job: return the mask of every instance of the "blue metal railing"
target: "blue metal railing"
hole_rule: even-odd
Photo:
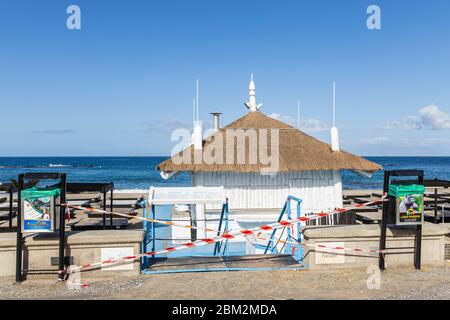
[[[292,254],[297,261],[303,261],[303,249],[301,245],[302,237],[300,220],[296,225],[296,237],[292,234],[293,230],[291,227],[285,227],[277,240],[275,238],[276,234],[276,230],[272,231],[270,238],[264,252],[265,254],[269,253],[276,253],[278,241],[283,235],[287,228],[287,239],[291,241],[284,248],[286,253]],[[144,229],[145,233],[144,240],[142,244],[142,252],[155,251],[156,246],[155,223],[148,221],[144,221]],[[281,211],[277,221],[280,222],[286,214],[288,220],[292,220],[292,201],[296,202],[297,219],[301,217],[301,199],[293,196],[288,196]],[[228,198],[226,202],[223,206],[221,212],[217,235],[218,236],[229,231],[229,211]],[[215,244],[213,252],[214,256],[221,255],[228,255],[228,239]],[[151,213],[151,218],[155,219],[156,214],[154,205],[151,205],[150,210],[147,208],[145,199],[143,199],[141,203],[143,210],[143,217],[148,218],[149,211]],[[154,256],[150,257],[145,257],[141,258],[141,264],[143,269],[147,268],[151,263],[151,260],[155,258]],[[290,243],[295,241],[297,244]]]
[[[150,251],[155,251],[155,235],[154,222],[146,221],[143,222],[144,232],[144,239],[142,243],[142,252],[144,253]],[[143,217],[148,219],[148,212],[146,203],[146,199],[144,199],[139,203],[143,209]],[[154,256],[150,257],[141,257],[141,264],[142,268],[146,268],[148,264],[150,259],[154,258]],[[151,207],[152,218],[155,218],[155,207],[153,204]],[[151,243],[151,250],[149,250],[149,246]]]
[[[287,227],[283,228],[278,240],[283,236],[284,232],[287,228],[287,240],[294,240],[297,244],[288,243],[285,250],[289,253],[295,252],[294,256],[297,261],[301,261],[303,257],[303,251],[300,243],[302,239],[301,230],[301,226],[300,221],[296,224],[297,230],[297,235],[295,238],[292,234],[292,230],[291,227]],[[278,222],[282,221],[284,215],[286,214],[288,220],[292,220],[292,212],[291,201],[295,201],[296,205],[297,219],[299,219],[301,215],[301,207],[302,199],[289,195],[291,196],[288,196],[277,220]],[[273,230],[271,234],[270,238],[264,252],[266,255],[269,251],[273,253],[277,250],[277,246],[278,242],[275,237],[277,230]]]
[[[145,231],[144,240],[142,243],[142,252],[155,251],[156,245],[156,240],[155,223],[148,221],[144,221],[144,233]],[[219,224],[219,228],[217,236],[229,230],[229,213],[228,198],[222,208]],[[216,243],[214,249],[214,255],[228,255],[228,240]],[[143,208],[143,217],[148,218],[149,211],[150,211],[152,220],[156,218],[156,209],[155,205],[151,205],[150,210],[147,209],[146,202],[144,198],[140,204]],[[145,257],[141,258],[141,264],[143,268],[147,268],[149,266],[151,259],[156,258],[153,256],[151,257]]]
[[[219,236],[223,233],[227,232],[229,228],[229,214],[228,199],[227,199],[225,204],[223,205],[220,218],[217,236]],[[223,245],[222,255],[227,255],[228,253],[228,240],[223,241],[215,243],[214,254],[215,256],[221,253],[221,249]],[[225,221],[224,232],[222,232],[222,226],[224,219]]]

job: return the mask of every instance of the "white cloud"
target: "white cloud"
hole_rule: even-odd
[[[361,139],[360,142],[361,144],[366,145],[384,145],[390,142],[392,140],[388,137],[373,137],[375,138],[371,138]]]
[[[323,121],[316,119],[301,119],[300,122],[300,129],[305,132],[319,132],[328,131],[330,128]],[[295,127],[297,127],[297,120],[287,115],[282,115],[278,113],[273,113],[268,116],[283,122]]]
[[[383,128],[388,129],[417,129],[415,130],[426,129],[438,130],[445,129],[450,129],[450,114],[447,113],[441,110],[435,105],[428,105],[420,110],[418,115],[411,115],[404,118],[401,122],[397,121],[389,121],[384,124]]]
[[[450,129],[450,114],[444,112],[440,110],[436,105],[430,105],[425,107],[420,110],[420,115],[424,126],[435,130],[444,129]]]

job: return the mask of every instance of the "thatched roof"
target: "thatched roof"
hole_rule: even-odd
[[[330,145],[316,139],[291,126],[270,117],[260,112],[251,112],[231,123],[203,141],[203,149],[199,151],[190,146],[177,155],[181,157],[194,157],[194,153],[205,155],[210,154],[217,155],[212,149],[219,133],[223,138],[223,163],[215,163],[209,164],[204,162],[198,163],[179,163],[173,157],[159,164],[156,169],[167,172],[184,171],[198,172],[207,171],[261,172],[268,165],[262,165],[259,156],[257,163],[249,161],[249,139],[245,138],[245,162],[237,165],[237,138],[234,142],[234,161],[226,161],[227,132],[239,129],[243,129],[245,133],[251,129],[257,132],[259,147],[259,134],[265,134],[268,138],[266,143],[269,155],[272,146],[270,130],[264,131],[263,129],[278,129],[279,140],[279,163],[277,172],[298,171],[341,170],[353,170],[375,172],[381,169],[379,165],[363,158],[344,151],[333,152]]]

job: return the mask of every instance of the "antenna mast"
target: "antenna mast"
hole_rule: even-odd
[[[196,79],[196,119],[198,122],[199,118],[199,81],[200,80]]]
[[[195,128],[196,116],[196,100],[197,99],[193,98],[192,110],[193,122],[193,129]]]
[[[336,125],[336,84],[337,83],[333,82],[333,127],[337,126]]]
[[[297,117],[297,122],[298,128],[300,131],[300,100],[298,100]]]

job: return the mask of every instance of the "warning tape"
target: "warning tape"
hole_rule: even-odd
[[[232,232],[227,232],[215,237],[202,239],[191,242],[184,243],[178,246],[170,247],[157,251],[153,251],[135,255],[122,257],[118,259],[113,258],[94,263],[87,264],[77,268],[78,270],[83,271],[104,266],[112,266],[125,263],[139,259],[139,258],[178,251],[211,244],[221,241],[228,240],[244,236],[245,237],[255,235],[255,232],[262,231],[270,231],[285,227],[287,227],[303,221],[309,221],[321,218],[336,213],[341,213],[352,210],[352,208],[345,209],[341,209],[333,210],[327,213],[324,212],[310,216],[276,222],[271,224],[265,225],[250,229],[239,230]],[[368,205],[378,203],[384,200],[379,200],[361,204],[355,205],[354,208],[360,207],[364,205]],[[70,275],[71,271],[70,267],[66,272]]]
[[[224,233],[215,237],[202,239],[191,242],[184,243],[178,246],[172,247],[167,247],[161,250],[148,252],[136,255],[122,257],[118,260],[113,258],[98,262],[75,267],[78,271],[84,271],[104,266],[112,266],[125,263],[136,260],[142,257],[152,256],[197,247],[213,244],[220,241],[235,239],[235,238],[253,235],[257,232],[262,230],[267,231],[274,230],[291,225],[299,222],[296,220],[291,220],[287,221],[283,221],[250,229],[240,230],[234,232]],[[71,270],[71,266],[67,271],[68,274],[72,273]]]
[[[136,216],[123,213],[102,210],[93,208],[71,205],[67,204],[61,204],[61,206],[65,206],[72,209],[107,214],[111,215],[115,215],[127,218],[131,218],[149,222],[163,224],[165,225],[183,228],[203,230],[213,232],[219,232],[216,229],[187,225],[178,224],[172,221],[167,221],[150,218]],[[318,219],[339,213],[347,212],[361,207],[368,206],[384,201],[384,196],[381,200],[372,201],[361,204],[356,204],[352,207],[343,208],[332,210],[325,211],[307,216],[297,218],[299,221],[304,222]]]
[[[312,247],[331,250],[336,251],[336,250],[349,251],[355,252],[376,253],[386,253],[387,250],[375,250],[369,249],[355,248],[351,248],[339,246],[332,246],[320,244],[315,244],[303,243],[296,241],[283,240],[279,239],[278,240],[262,237],[258,234],[259,235],[256,235],[255,239],[262,240],[270,242],[273,242],[285,244],[292,244]]]
[[[73,205],[63,204],[61,205],[64,206],[77,210],[81,210],[98,213],[103,213],[111,215],[115,215],[127,218],[131,218],[140,220],[150,222],[172,226],[183,228],[194,229],[199,229],[214,232],[218,232],[215,229],[199,227],[195,226],[178,224],[172,221],[167,221],[149,218],[131,215],[129,214],[114,212],[108,211],[92,208],[87,208]]]

